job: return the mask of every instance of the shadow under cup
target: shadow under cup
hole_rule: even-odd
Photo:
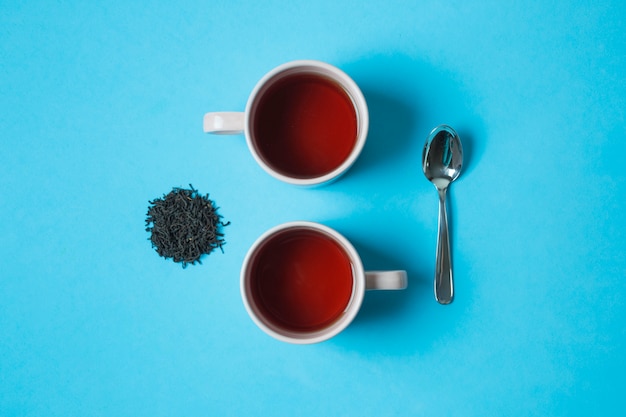
[[[278,67],[263,78],[252,93],[246,109],[246,138],[257,162],[273,175],[313,184],[325,182],[339,176],[353,164],[363,148],[367,133],[368,123],[367,105],[361,91],[351,78],[335,67],[317,61],[304,61]]]
[[[355,277],[363,275],[363,268],[352,245],[343,238],[321,228],[307,225],[294,225],[289,227],[272,229],[262,236],[249,252],[242,271],[242,295],[249,314],[260,328],[277,339],[293,343],[312,343],[328,339],[343,330],[352,320],[360,307],[364,291],[364,282]]]

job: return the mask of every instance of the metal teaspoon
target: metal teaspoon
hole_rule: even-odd
[[[460,174],[463,161],[463,151],[459,136],[452,128],[446,125],[441,125],[432,130],[426,141],[423,151],[422,159],[423,163],[422,167],[425,175],[435,186],[439,195],[439,212],[438,219],[439,227],[437,243],[435,279],[434,286],[435,298],[441,304],[448,304],[452,302],[454,294],[452,269],[450,253],[449,237],[446,204],[446,192],[448,187]]]

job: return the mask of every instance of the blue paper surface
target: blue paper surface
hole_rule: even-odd
[[[626,150],[626,6],[623,2],[491,1],[367,1],[323,1],[91,2],[4,2],[0,7],[0,215],[0,416],[348,416],[424,415],[429,416],[563,416],[620,415],[626,405],[623,393],[626,343],[626,174],[623,167]],[[355,79],[368,101],[371,123],[367,145],[353,168],[335,183],[316,189],[296,188],[273,179],[255,164],[242,136],[208,136],[202,132],[202,116],[207,111],[242,111],[255,82],[274,66],[295,59],[317,59],[336,65]],[[248,247],[265,229],[290,220],[312,220],[334,227],[355,244],[367,269],[407,269],[410,287],[404,292],[369,292],[353,325],[330,341],[306,347],[277,342],[256,328],[244,310],[239,291],[239,270]],[[189,183],[215,201],[225,221],[225,247],[186,269],[155,254],[144,229],[148,201]],[[437,217],[437,193],[421,172],[421,149],[430,130],[443,122],[458,130],[467,156],[464,171],[448,192],[456,297],[450,306],[437,305],[433,295]]]

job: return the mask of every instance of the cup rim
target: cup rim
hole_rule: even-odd
[[[360,88],[349,75],[340,69],[323,61],[313,60],[294,60],[280,65],[269,71],[257,82],[248,99],[245,110],[245,118],[244,131],[247,145],[255,160],[266,172],[275,178],[287,183],[302,186],[314,186],[329,183],[340,177],[344,173],[353,165],[362,151],[367,138],[369,127],[369,113],[366,100]],[[330,172],[316,177],[306,178],[297,178],[278,172],[268,165],[258,153],[252,139],[251,123],[252,111],[259,94],[266,86],[267,82],[281,73],[298,68],[322,70],[326,75],[331,74],[334,81],[339,82],[350,96],[357,113],[357,136],[355,144],[349,155],[340,165]]]
[[[365,271],[360,256],[352,244],[339,232],[329,227],[319,223],[307,221],[291,221],[274,226],[260,235],[250,247],[244,259],[240,274],[240,290],[243,303],[248,314],[255,324],[267,334],[280,341],[296,344],[314,344],[330,339],[342,331],[353,321],[361,307],[365,291]],[[272,326],[258,316],[257,310],[249,298],[249,289],[248,268],[259,247],[272,236],[289,229],[293,228],[314,230],[319,231],[329,236],[342,246],[350,258],[353,271],[353,286],[351,298],[342,316],[325,328],[311,332],[279,331],[276,326]]]

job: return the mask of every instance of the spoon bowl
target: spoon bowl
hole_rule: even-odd
[[[442,304],[450,304],[454,297],[454,289],[451,258],[450,254],[449,235],[446,204],[446,194],[448,186],[460,175],[463,163],[463,152],[460,139],[455,130],[446,125],[441,125],[432,130],[425,143],[422,156],[422,168],[426,178],[434,184],[439,194],[439,227],[437,245],[434,290],[436,300]]]
[[[428,180],[432,182],[438,188],[445,188],[452,182],[457,179],[461,172],[463,161],[463,154],[462,145],[459,136],[450,126],[442,125],[436,128],[430,133],[423,150],[423,171]]]

